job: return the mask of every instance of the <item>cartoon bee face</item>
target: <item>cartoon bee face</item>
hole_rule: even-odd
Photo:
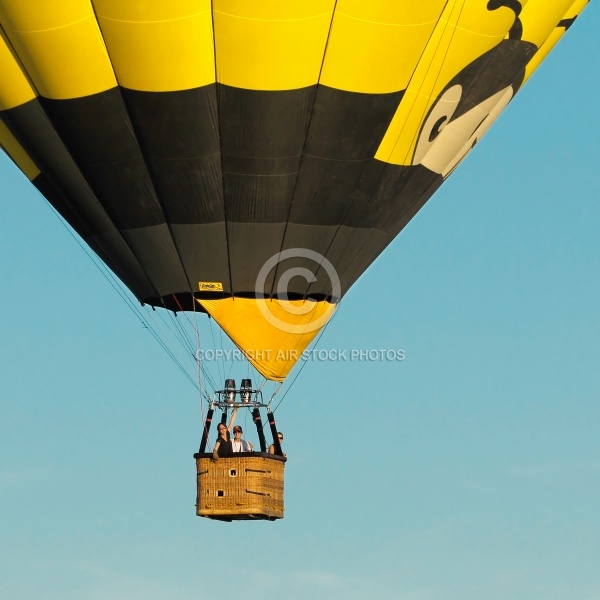
[[[477,59],[454,77],[442,91],[431,107],[418,136],[412,161],[413,165],[420,164],[445,178],[450,174],[481,138],[512,99],[523,80],[526,65],[535,52],[533,45],[517,40],[505,40],[497,47]],[[501,69],[508,64],[510,69]]]

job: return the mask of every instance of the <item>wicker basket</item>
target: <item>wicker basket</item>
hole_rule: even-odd
[[[239,520],[276,520],[284,517],[284,472],[285,458],[263,453],[239,453],[234,456],[220,459],[213,463],[212,454],[196,454],[197,472],[197,516],[226,521]]]

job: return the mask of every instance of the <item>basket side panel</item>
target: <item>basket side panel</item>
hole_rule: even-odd
[[[265,518],[274,519],[283,517],[284,507],[284,462],[260,456],[222,458],[215,462],[208,458],[197,458],[197,512],[198,516],[229,517],[233,519],[246,518]]]

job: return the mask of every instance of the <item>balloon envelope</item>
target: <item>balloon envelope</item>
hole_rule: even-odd
[[[469,152],[585,6],[586,0],[569,1],[384,0],[180,0],[169,2],[125,2],[117,0],[4,0],[1,4],[0,144],[31,181],[141,302],[174,310],[203,310],[211,314],[265,377],[281,381],[333,312],[335,305]]]

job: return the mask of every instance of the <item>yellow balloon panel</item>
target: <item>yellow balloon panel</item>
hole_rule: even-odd
[[[3,0],[0,5],[3,27],[8,21],[14,30],[22,32],[27,31],[44,31],[63,28],[67,24],[71,24],[84,21],[94,15],[89,0]]]
[[[91,0],[95,11],[118,21],[127,22],[165,22],[182,19],[186,19],[195,14],[202,14],[207,10],[211,11],[211,0],[184,0],[152,1],[144,0],[140,1],[106,0]]]
[[[100,26],[119,84],[127,88],[142,91],[173,91],[196,88],[215,82],[214,47],[211,5],[210,0],[156,3],[150,6],[118,0],[95,0],[94,4]]]
[[[334,6],[334,1],[320,2],[231,2],[221,1],[214,4],[214,28],[216,55],[217,80],[226,85],[253,90],[291,90],[315,85],[318,81]],[[267,9],[273,5],[272,13]]]
[[[343,14],[358,20],[369,22],[393,25],[416,26],[427,23],[435,23],[449,0],[432,0],[417,2],[413,0],[397,0],[393,2],[386,0],[372,0],[368,2],[361,0],[338,0],[336,4],[336,14]]]
[[[6,110],[18,106],[35,98],[36,94],[27,78],[6,43],[3,34],[0,38],[0,73],[2,73],[0,80],[0,110]]]
[[[378,22],[358,18],[344,13],[338,8],[335,15],[320,82],[334,88],[349,91],[367,93],[387,93],[401,90],[406,87],[435,26],[436,18],[422,23],[409,24]]]
[[[213,0],[213,7],[215,11],[251,20],[278,21],[293,21],[305,19],[311,19],[319,15],[331,15],[336,4],[335,0],[256,0],[252,1],[244,0]]]
[[[72,0],[68,2],[58,2],[54,0],[7,0],[0,5],[0,15],[5,33],[21,59],[24,67],[40,95],[53,99],[70,99],[98,93],[116,86],[116,81],[91,4],[85,0]]]

